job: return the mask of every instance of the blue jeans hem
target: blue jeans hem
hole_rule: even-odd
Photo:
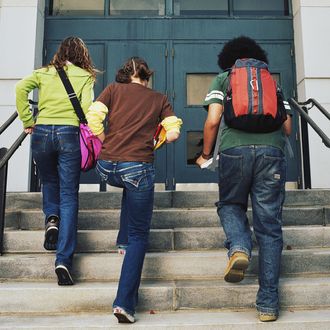
[[[256,305],[256,308],[258,312],[260,312],[270,314],[275,314],[277,316],[279,315],[279,311],[278,308],[264,307]]]
[[[228,257],[230,258],[233,254],[237,252],[241,252],[245,253],[248,257],[250,260],[251,256],[251,251],[248,249],[244,247],[238,246],[234,246],[230,248],[228,252]]]

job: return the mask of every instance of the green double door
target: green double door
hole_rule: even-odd
[[[155,71],[151,82],[152,88],[167,95],[177,116],[183,119],[183,124],[180,139],[174,143],[167,145],[156,151],[155,165],[156,169],[156,181],[165,184],[166,189],[174,189],[177,183],[204,183],[217,182],[217,173],[199,169],[194,163],[195,156],[202,150],[202,132],[207,113],[203,108],[202,103],[211,81],[218,72],[217,55],[223,46],[221,42],[214,43],[163,41],[126,41],[88,42],[88,46],[95,64],[99,69],[103,70],[103,74],[99,76],[95,90],[96,97],[108,83],[114,81],[117,69],[128,59],[133,56],[140,56],[146,60],[150,68]],[[273,43],[261,43],[262,47],[267,51],[269,59],[271,71],[282,86],[286,97],[293,97],[294,79],[292,48],[291,43]],[[298,121],[294,118],[294,129],[291,138],[291,144],[295,155],[294,158],[288,158],[288,174],[287,181],[297,182],[299,174],[298,150],[296,136]],[[82,183],[95,183],[99,180],[93,171],[82,175]],[[52,41],[47,47],[47,54],[52,54],[56,50],[57,44]]]

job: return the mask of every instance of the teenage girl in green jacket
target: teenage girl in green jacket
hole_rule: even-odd
[[[56,250],[55,271],[57,275],[59,285],[73,285],[71,274],[72,261],[77,239],[78,194],[79,186],[81,157],[79,137],[79,121],[56,69],[57,68],[64,68],[85,113],[93,101],[93,87],[96,74],[87,47],[81,39],[76,37],[69,37],[62,41],[50,64],[37,70],[17,83],[16,88],[16,104],[19,117],[22,120],[25,132],[32,135],[31,140],[32,154],[40,174],[42,184],[43,204],[43,211],[45,215],[45,232],[44,249],[49,250]],[[29,108],[28,95],[35,88],[39,89],[38,116],[35,123]]]

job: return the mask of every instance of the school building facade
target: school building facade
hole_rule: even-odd
[[[327,61],[330,50],[327,34],[330,29],[330,0],[280,0],[274,1],[240,0],[100,0],[0,0],[0,125],[15,111],[15,85],[17,81],[51,59],[60,41],[70,35],[79,36],[87,43],[96,67],[104,72],[98,78],[95,88],[95,96],[113,79],[117,69],[126,59],[135,56],[144,57],[155,73],[151,82],[153,88],[167,94],[177,115],[184,121],[181,138],[175,143],[159,150],[156,157],[157,181],[163,189],[184,189],[212,183],[216,187],[217,175],[209,171],[202,171],[194,165],[194,158],[201,148],[202,131],[206,113],[203,109],[202,102],[211,80],[218,72],[217,55],[226,41],[237,36],[246,35],[256,39],[268,53],[271,72],[281,85],[287,98],[294,98],[301,102],[311,98],[316,99],[325,109],[330,110],[330,68]],[[330,166],[330,151],[312,129],[308,128],[309,163],[304,160],[302,154],[301,122],[296,112],[293,119],[294,132],[290,138],[295,158],[288,158],[288,188],[305,188],[306,172],[310,172],[311,188],[330,188],[330,177],[327,173]],[[28,136],[9,162],[8,173],[8,191],[30,191],[34,174],[30,151],[30,140]],[[0,147],[10,147],[22,130],[21,122],[17,119],[5,133],[1,135]],[[310,116],[325,133],[330,135],[330,122],[314,107],[309,112]],[[83,189],[99,189],[99,180],[93,171],[82,175],[81,181]],[[38,99],[36,93],[30,98]]]

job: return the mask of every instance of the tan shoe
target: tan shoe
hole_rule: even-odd
[[[278,317],[276,314],[272,313],[259,312],[259,320],[263,322],[269,322],[276,321]]]
[[[244,278],[244,273],[247,268],[248,268],[249,262],[249,258],[247,254],[242,252],[235,252],[230,258],[225,272],[224,279],[225,281],[233,283],[239,282],[243,280]]]

